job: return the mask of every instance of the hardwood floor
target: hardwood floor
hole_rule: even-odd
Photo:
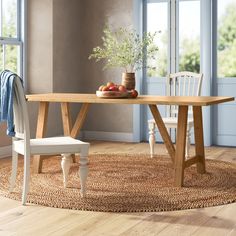
[[[187,235],[200,236],[236,236],[236,203],[221,206],[198,209],[167,212],[124,213],[112,213],[92,212],[58,209],[32,205],[22,206],[20,202],[0,197],[0,236],[20,235],[25,236],[42,236],[47,235],[54,236],[59,236],[64,235],[69,236],[76,235],[81,236],[85,235],[98,236],[103,235],[107,236],[116,235],[129,236],[133,235],[138,236],[165,235],[169,236],[176,235],[183,236]],[[137,143],[133,144],[127,143],[95,142],[91,142],[90,153],[115,152],[124,153],[128,152],[149,153],[149,147],[147,143]],[[206,157],[211,158],[228,161],[236,163],[236,148],[210,147],[206,149]],[[155,145],[156,152],[161,154],[166,153],[164,146],[160,144]],[[10,159],[2,159],[0,163],[1,166],[10,161]]]

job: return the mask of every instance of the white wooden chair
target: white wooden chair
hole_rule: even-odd
[[[167,77],[167,96],[200,96],[203,74],[199,74],[185,71],[182,72],[171,74]],[[165,124],[167,129],[177,128],[177,122],[178,106],[167,106],[167,117],[163,118]],[[152,158],[154,154],[155,134],[156,124],[154,119],[148,120],[149,134],[150,154]],[[189,156],[190,142],[190,131],[193,126],[193,116],[192,108],[190,106],[188,114],[187,130],[186,141],[186,158],[190,157]]]
[[[14,188],[15,183],[17,174],[18,154],[24,155],[24,174],[23,185],[22,204],[25,205],[27,198],[27,194],[29,190],[30,168],[30,159],[31,155],[48,155],[61,154],[62,156],[61,166],[63,171],[63,176],[64,188],[67,184],[67,180],[69,172],[71,160],[71,154],[80,153],[80,165],[79,172],[80,176],[81,188],[80,192],[82,197],[86,195],[86,182],[88,171],[87,162],[88,164],[88,159],[89,143],[83,142],[70,137],[55,137],[35,139],[30,139],[30,134],[29,121],[26,101],[24,91],[19,77],[16,77],[14,81],[14,90],[13,109],[15,128],[16,134],[13,139],[12,146],[12,172],[10,180],[10,192],[12,192]]]

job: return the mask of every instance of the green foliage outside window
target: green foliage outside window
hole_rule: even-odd
[[[179,71],[189,71],[199,73],[200,71],[200,48],[199,41],[201,41],[197,38],[193,40],[191,40],[187,39],[183,40],[181,47],[183,51],[180,54]]]
[[[218,77],[236,77],[236,22],[236,3],[230,3],[226,9],[225,13],[223,14],[219,20],[218,33]]]
[[[163,46],[159,48],[159,49],[157,52],[157,59],[155,60],[148,60],[147,63],[152,65],[153,69],[150,67],[148,68],[147,73],[148,77],[162,77],[166,76],[167,72],[167,62],[168,64],[167,57],[168,59],[167,54],[168,36],[168,32],[164,32],[160,38],[161,41]]]
[[[19,47],[18,45],[6,44],[0,44],[0,70],[7,69],[17,73],[17,69],[18,63],[17,59],[18,57]],[[12,1],[12,2],[13,3],[8,5],[7,12],[8,16],[3,23],[2,28],[3,35],[1,36],[9,38],[16,37],[16,20],[15,22],[16,16],[16,1]],[[5,67],[4,69],[3,57],[4,49],[5,51]]]

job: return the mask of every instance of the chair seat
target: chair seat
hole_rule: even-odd
[[[81,146],[87,145],[89,149],[89,143],[83,142],[79,140],[75,139],[71,137],[53,137],[51,138],[47,138],[31,139],[30,142],[30,146],[31,154],[36,154],[45,155],[63,153],[77,153],[81,151]],[[24,155],[24,142],[23,140],[19,140],[17,141],[13,141],[13,147],[15,151],[23,155]]]
[[[178,118],[176,117],[166,117],[162,118],[163,120],[163,121],[167,127],[177,127]],[[188,118],[187,122],[187,126],[193,126],[193,118]],[[155,120],[154,119],[150,119],[149,121],[148,119],[148,123],[155,123]]]

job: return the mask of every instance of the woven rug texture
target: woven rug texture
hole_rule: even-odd
[[[63,188],[63,180],[62,171],[60,165],[61,157],[52,157],[44,160],[43,165],[43,173],[39,174],[31,174],[30,191],[28,195],[28,202],[51,207],[81,210],[113,212],[144,212],[149,211],[153,212],[200,208],[225,204],[236,202],[236,164],[214,160],[206,160],[206,174],[198,174],[195,165],[185,169],[184,178],[184,187],[173,187],[174,179],[174,170],[171,160],[166,156],[161,156],[151,159],[149,155],[141,154],[137,155],[131,154],[91,154],[89,157],[89,173],[87,181],[87,194],[86,198],[80,198],[79,163],[72,163],[69,177],[68,188]],[[21,200],[21,194],[23,174],[23,163],[22,159],[19,163],[16,187],[13,193],[9,193],[9,178],[11,171],[11,162],[9,165],[0,167],[0,195],[17,200]]]

